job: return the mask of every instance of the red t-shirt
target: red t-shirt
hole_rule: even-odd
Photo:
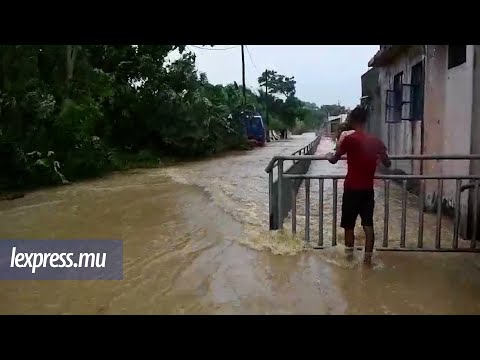
[[[340,155],[347,154],[347,160],[348,170],[344,185],[344,189],[359,190],[373,190],[373,180],[379,157],[382,158],[386,152],[386,148],[383,142],[379,139],[362,131],[357,131],[345,137],[341,143],[337,152]]]

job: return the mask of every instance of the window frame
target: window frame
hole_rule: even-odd
[[[395,110],[394,91],[392,90],[386,90],[386,96],[385,103],[386,107],[385,116],[385,122],[388,123],[396,123],[398,122],[396,118],[395,117]]]
[[[404,72],[402,71],[393,76],[393,89],[387,90],[386,89],[385,110],[385,123],[398,123],[402,121],[403,93],[403,82]]]
[[[393,81],[394,103],[394,117],[396,121],[397,122],[401,122],[402,118],[402,113],[403,91],[403,87],[404,73],[405,72],[401,71],[394,76]]]
[[[424,117],[424,102],[425,80],[425,69],[424,60],[423,60],[412,66],[411,73],[411,83],[413,87],[413,93],[412,120],[417,121],[423,121]],[[414,77],[416,69],[422,69],[418,77]]]
[[[414,120],[413,117],[414,92],[414,86],[411,84],[402,84],[402,100],[400,106],[400,112],[401,120],[406,120],[410,121]]]

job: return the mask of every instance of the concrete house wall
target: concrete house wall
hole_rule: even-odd
[[[471,143],[471,154],[480,154],[480,70],[480,45],[473,45],[473,80],[472,103],[473,107],[472,114]],[[473,175],[480,175],[480,161],[470,161],[470,173]],[[478,230],[475,238],[480,239],[480,226],[477,226]],[[470,199],[470,204],[469,208],[473,210],[473,195]],[[480,198],[478,202],[480,204]],[[470,216],[472,216],[470,211]]]
[[[479,51],[479,45],[467,45],[466,62],[448,70],[448,45],[410,46],[378,67],[378,77],[380,110],[380,119],[376,119],[376,130],[387,146],[391,154],[445,154],[449,153],[458,154],[480,153],[480,86],[480,77],[477,64],[479,60],[475,53]],[[424,60],[425,83],[423,127],[424,133],[422,150],[421,121],[404,121],[392,124],[385,123],[386,101],[386,90],[393,90],[393,77],[403,71],[403,83],[410,84],[412,66]],[[423,174],[480,174],[480,161],[425,161],[421,170],[419,161],[395,161],[393,167],[406,173],[416,174],[423,170]],[[466,190],[461,197],[461,234],[465,237],[467,230],[467,219],[472,214],[472,198]],[[445,181],[441,203],[447,208],[452,207],[454,203],[456,185],[455,181]],[[437,181],[426,181],[426,208],[434,209],[438,200]]]
[[[379,68],[380,105],[381,107],[382,126],[381,134],[390,154],[421,154],[421,121],[402,121],[398,123],[385,123],[386,103],[386,90],[393,90],[394,76],[403,72],[403,82],[409,85],[411,77],[411,71],[412,67],[424,59],[424,55],[420,46],[412,46],[405,54],[394,59],[390,65]],[[420,166],[417,162],[406,160],[394,161],[393,168],[411,174],[420,173]]]
[[[474,45],[468,45],[466,50],[466,62],[448,70],[448,45],[428,45],[427,49],[426,78],[425,99],[425,152],[429,154],[472,154],[472,120],[475,109],[473,99],[474,59]],[[432,161],[425,162],[425,174],[459,175],[471,173],[470,161],[463,161],[453,160],[440,162]],[[455,181],[445,181],[442,199],[445,207],[449,208],[453,207],[454,203],[456,185]],[[461,233],[464,237],[467,233],[467,225],[469,197],[469,192],[464,192],[461,197]],[[438,200],[437,185],[435,181],[428,181],[427,185],[426,202],[427,207],[432,208]]]
[[[379,73],[378,68],[370,68],[366,73],[362,75],[361,79],[362,93],[362,99],[365,98],[365,102],[367,105],[368,112],[367,127],[367,131],[371,133],[380,138],[382,138],[382,131],[380,92],[380,88],[378,83],[378,79]]]

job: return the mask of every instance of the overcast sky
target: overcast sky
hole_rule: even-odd
[[[340,45],[336,46],[316,45],[287,45],[283,46],[275,45],[247,45],[245,50],[246,86],[257,90],[258,86],[257,79],[266,68],[273,70],[286,76],[295,76],[296,83],[297,97],[304,101],[314,102],[318,105],[339,103],[351,108],[358,104],[361,96],[361,75],[368,70],[368,62],[378,49],[380,45]],[[192,46],[187,46],[190,50],[195,52],[197,56],[196,60],[198,69],[206,73],[209,81],[214,84],[226,84],[236,81],[240,86],[242,82],[241,63],[241,50],[239,46],[235,48],[226,50],[205,50]],[[223,49],[232,47],[234,45],[217,45],[213,48]]]

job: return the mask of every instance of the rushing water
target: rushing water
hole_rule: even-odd
[[[312,141],[314,134],[305,134],[286,141],[274,142],[262,148],[163,169],[147,169],[114,174],[101,179],[31,193],[21,199],[0,202],[0,238],[25,239],[122,239],[124,243],[124,281],[0,281],[0,313],[5,314],[338,314],[429,314],[480,313],[480,261],[476,254],[375,253],[373,269],[362,266],[359,253],[353,263],[346,262],[342,252],[342,235],[339,228],[339,247],[326,250],[303,251],[301,238],[268,232],[268,177],[264,170],[273,155],[281,153],[288,154]],[[399,210],[398,192],[391,188],[391,219],[397,219],[390,228],[391,238],[395,241]],[[311,171],[338,172],[344,171],[343,165],[312,164]],[[329,238],[331,211],[329,194],[325,201],[325,239]],[[312,186],[312,238],[316,237],[314,209],[318,209],[317,194]],[[431,237],[433,225],[425,218],[425,237]],[[331,143],[322,140],[319,152],[331,150]],[[383,217],[378,213],[377,234],[382,233]],[[299,228],[302,220],[302,198],[298,199]],[[411,207],[407,221],[416,219],[416,212]],[[341,186],[339,182],[339,201],[341,197]]]

